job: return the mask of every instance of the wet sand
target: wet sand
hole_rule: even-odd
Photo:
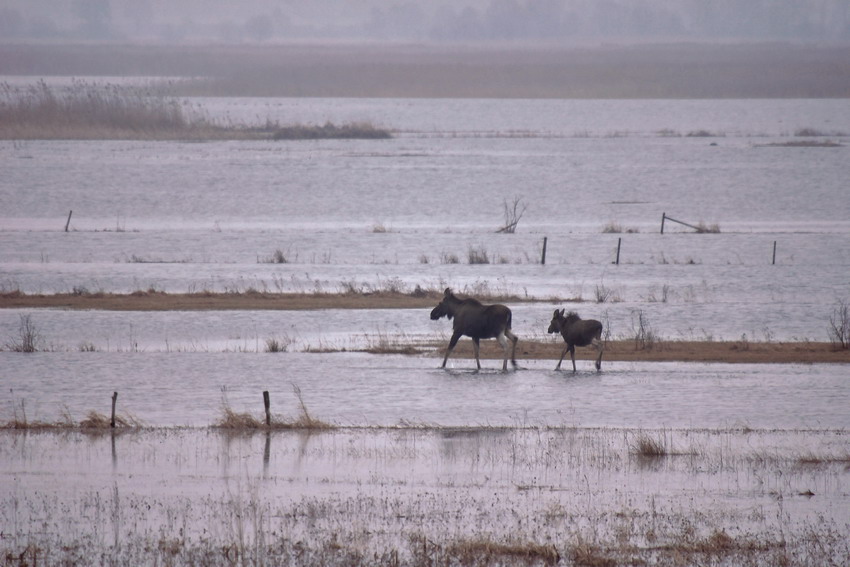
[[[0,295],[0,308],[38,308],[82,310],[139,311],[255,310],[412,309],[431,309],[439,297],[434,291],[412,294],[387,292],[338,294],[217,293],[179,294],[140,291],[129,294],[110,294],[106,293],[37,295],[13,292]],[[850,363],[850,350],[837,348],[832,343],[805,341],[792,342],[718,341],[690,341],[657,339],[650,344],[639,345],[633,340],[611,340],[606,343],[603,361],[624,361],[760,363]],[[522,340],[518,346],[517,359],[559,359],[564,343]],[[417,353],[438,350],[441,356],[445,343],[430,341],[422,344],[388,346],[385,352],[395,354],[402,352]],[[501,349],[496,341],[483,341],[481,352],[482,358],[495,359],[503,357]],[[472,356],[471,341],[461,340],[452,357],[468,357]],[[589,347],[576,349],[576,360],[595,360],[596,351]],[[529,302],[518,297],[492,297],[485,301],[516,303]],[[570,363],[568,355],[562,368],[569,368]]]

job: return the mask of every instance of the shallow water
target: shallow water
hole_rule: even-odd
[[[365,555],[371,564],[422,564],[423,557],[455,556],[450,546],[479,543],[547,546],[566,558],[583,544],[600,553],[648,558],[659,552],[663,564],[681,563],[697,542],[708,542],[721,531],[727,544],[712,557],[712,565],[733,565],[748,557],[748,564],[771,565],[783,559],[793,566],[844,560],[850,556],[843,536],[850,522],[845,464],[828,460],[846,454],[846,435],[836,433],[586,429],[453,430],[399,429],[233,435],[204,429],[93,435],[0,432],[0,478],[5,489],[0,497],[0,525],[4,526],[3,548],[23,556],[36,550],[41,563],[54,565],[70,558],[95,556],[137,564],[159,564],[165,559],[182,562],[202,554],[205,564],[229,564],[235,554],[250,564],[290,560],[309,565],[348,564]],[[677,455],[643,459],[633,452],[637,440],[649,437]],[[528,558],[505,556],[499,564],[528,564]],[[822,458],[820,464],[800,465],[801,456]]]
[[[445,546],[469,541],[527,542],[554,547],[563,557],[585,545],[614,555],[621,562],[676,563],[662,549],[718,565],[847,562],[849,396],[844,365],[750,365],[607,362],[600,374],[581,361],[578,373],[552,371],[555,361],[520,361],[520,370],[501,373],[495,360],[476,373],[470,359],[457,356],[441,371],[439,355],[407,356],[304,352],[447,337],[447,321],[430,322],[426,310],[130,313],[19,309],[0,311],[0,346],[14,341],[22,315],[36,323],[45,351],[28,355],[0,350],[0,421],[82,419],[92,410],[108,415],[113,392],[119,392],[118,411],[151,426],[194,426],[190,429],[136,430],[115,435],[0,431],[0,519],[3,553],[45,564],[101,559],[121,564],[242,563],[352,564],[359,562],[430,564],[458,560]],[[584,300],[569,306],[603,321],[612,339],[633,335],[639,313],[662,339],[827,340],[827,322],[837,299],[850,297],[850,217],[848,148],[763,147],[792,140],[797,129],[810,127],[844,143],[850,130],[850,100],[712,101],[522,101],[317,99],[208,99],[196,101],[208,115],[234,121],[325,123],[366,120],[397,131],[394,140],[297,142],[0,142],[0,289],[30,292],[239,291],[298,292],[456,287],[459,291]],[[301,415],[296,385],[310,416],[344,428],[321,433],[226,434],[205,428],[219,421],[224,406],[261,418],[263,390],[271,392],[272,414],[288,421]],[[543,338],[555,302],[511,305],[520,339]],[[719,557],[692,556],[694,546],[724,532],[740,543]],[[514,235],[494,234],[503,222],[503,205],[517,197],[528,207]],[[637,458],[633,444],[645,434],[663,442],[671,457]],[[722,233],[697,235],[671,221],[658,234],[662,212],[682,221],[719,225]],[[487,252],[490,264],[469,265],[469,251]],[[269,338],[286,346],[285,353],[264,353]],[[539,265],[544,236],[548,240],[546,266]],[[279,249],[289,263],[267,263]],[[602,233],[612,223],[624,233]]]
[[[108,415],[113,391],[119,392],[118,412],[155,426],[207,426],[219,422],[225,405],[263,419],[262,391],[270,391],[272,413],[288,421],[297,420],[301,410],[292,386],[297,386],[312,417],[337,425],[392,426],[402,424],[528,426],[628,427],[850,429],[850,395],[846,386],[846,368],[842,365],[750,365],[606,362],[602,373],[595,372],[590,361],[579,361],[580,372],[554,371],[555,361],[522,361],[518,371],[500,372],[500,361],[484,361],[482,371],[474,371],[474,360],[452,357],[447,370],[438,369],[440,358],[348,353],[284,353],[122,352],[118,353],[39,353],[29,356],[0,352],[8,398],[0,410],[3,422],[25,413],[29,421],[57,421],[65,412],[78,422],[92,409]]]
[[[836,300],[850,295],[850,206],[843,184],[850,174],[847,148],[762,147],[792,140],[795,129],[811,128],[827,134],[850,133],[848,100],[752,101],[565,101],[208,99],[198,101],[211,115],[249,121],[259,117],[310,122],[370,120],[398,130],[395,139],[379,141],[263,142],[4,142],[0,146],[4,175],[0,182],[0,289],[38,293],[155,290],[174,292],[262,290],[276,292],[452,286],[465,292],[499,291],[542,298],[577,298],[591,301],[607,289],[615,336],[628,330],[630,314],[639,308],[653,312],[656,331],[663,337],[761,338],[826,340],[828,318]],[[504,222],[503,205],[517,196],[527,207],[515,234],[494,234]],[[662,212],[689,223],[718,224],[722,233],[699,235],[669,220],[659,235]],[[468,264],[471,252],[485,253],[490,264]],[[603,234],[606,225],[616,225],[626,233]],[[546,266],[540,266],[544,237],[547,241]],[[269,264],[279,250],[287,264]],[[598,307],[586,306],[590,316],[602,316]],[[687,136],[702,129],[714,137]],[[70,233],[62,231],[71,209]]]

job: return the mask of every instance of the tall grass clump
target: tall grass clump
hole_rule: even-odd
[[[488,254],[486,250],[483,246],[475,247],[471,246],[468,250],[468,264],[490,264],[490,259]]]
[[[299,418],[289,421],[273,417],[268,427],[264,421],[247,412],[242,413],[234,411],[230,406],[226,396],[226,388],[222,388],[222,414],[215,427],[231,431],[247,431],[267,429],[299,429],[314,430],[331,429],[331,425],[311,416],[302,397],[300,389],[297,385],[292,384],[294,392],[298,400],[300,411]]]
[[[74,79],[69,87],[52,87],[42,81],[24,88],[13,87],[8,84],[0,85],[0,137],[10,139],[166,139],[186,137],[216,128],[203,117],[189,117],[179,99],[165,95],[160,91],[134,86],[100,85]]]
[[[668,452],[666,445],[664,441],[649,436],[645,434],[641,434],[633,442],[631,446],[631,451],[638,456],[644,458],[655,458],[667,456]]]

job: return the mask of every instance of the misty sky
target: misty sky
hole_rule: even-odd
[[[669,41],[694,40],[850,42],[850,2],[846,0],[247,0],[25,0],[4,0],[0,10],[0,37],[5,41],[72,41],[83,40],[163,42],[228,42],[243,43],[315,40],[381,40],[431,42],[543,41],[551,43],[570,43],[588,41]]]

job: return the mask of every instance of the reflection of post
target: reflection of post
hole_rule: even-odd
[[[270,457],[270,431],[266,431],[265,440],[264,452],[263,456],[264,472],[266,473],[268,472],[268,468]]]
[[[263,391],[264,406],[265,410],[266,420],[266,426],[270,428],[270,397],[268,391]]]
[[[117,458],[116,445],[115,440],[116,436],[114,430],[111,433],[111,450],[112,456],[113,472],[116,468],[117,464]]]

